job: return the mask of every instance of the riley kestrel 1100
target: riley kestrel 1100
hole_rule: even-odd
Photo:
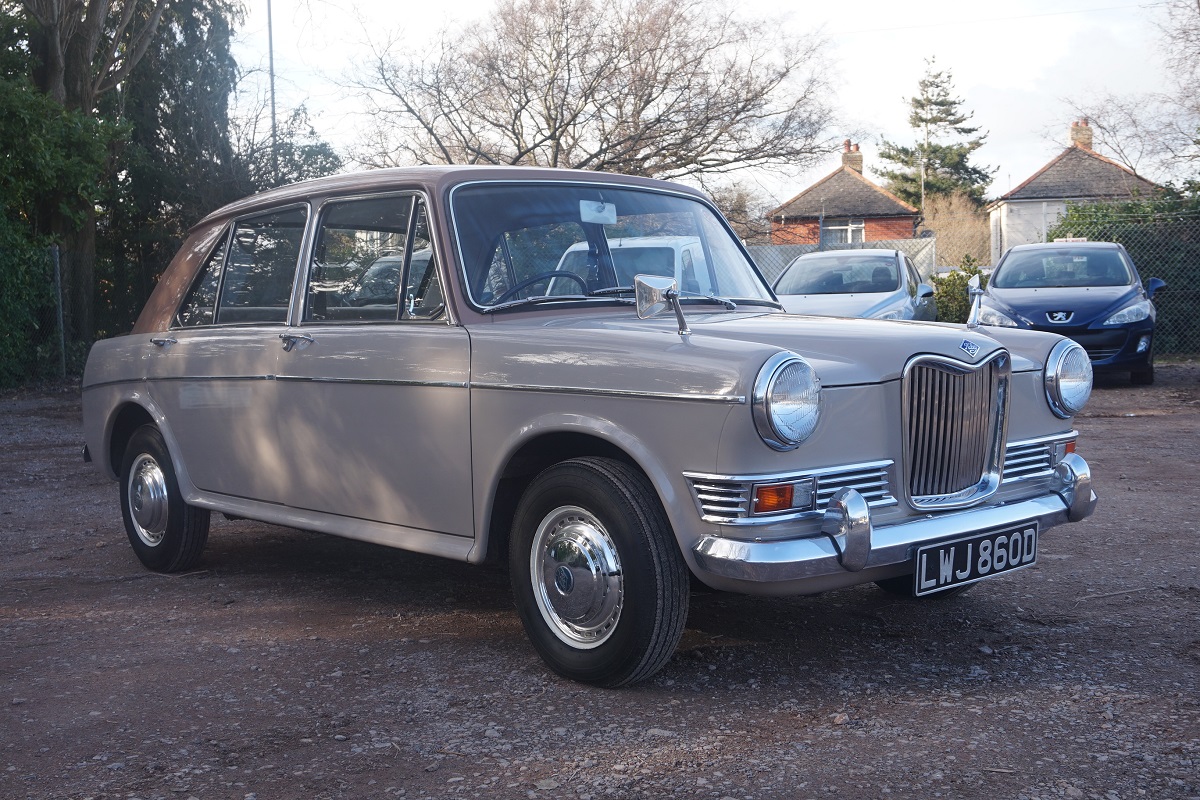
[[[94,345],[83,384],[86,454],[119,483],[122,514],[133,551],[152,571],[188,570],[202,556],[212,511],[477,563],[506,559],[520,617],[535,648],[552,670],[576,680],[616,687],[652,676],[671,658],[684,629],[693,578],[714,589],[762,595],[809,594],[868,582],[909,597],[961,591],[979,581],[1036,563],[1042,536],[1055,525],[1088,517],[1097,501],[1071,422],[1091,392],[1091,368],[1084,348],[1062,336],[1027,330],[786,315],[730,227],[703,194],[673,183],[595,173],[525,168],[426,167],[382,170],[315,180],[259,194],[216,211],[194,226],[130,333]]]

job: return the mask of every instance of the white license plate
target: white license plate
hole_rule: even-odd
[[[1037,555],[1038,526],[1035,521],[988,533],[920,546],[914,557],[914,594],[918,596],[934,593],[1035,564]]]

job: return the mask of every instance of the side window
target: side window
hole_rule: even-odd
[[[228,237],[226,232],[205,262],[196,280],[177,313],[174,324],[178,327],[189,327],[201,325],[208,325],[213,323],[218,290],[226,253]]]
[[[293,208],[239,220],[235,225],[220,291],[220,299],[217,316],[217,323],[282,322],[286,319],[307,213],[304,208]]]
[[[915,267],[909,258],[905,255],[904,260],[908,275],[909,283],[908,292],[914,299],[917,295],[918,285],[921,281],[919,274]]]
[[[400,289],[409,248],[414,201],[413,196],[392,196],[332,203],[325,208],[317,232],[308,281],[304,319],[309,322],[395,321],[398,317]]]
[[[401,319],[434,319],[441,316],[445,308],[445,299],[440,279],[436,255],[432,245],[428,216],[424,203],[418,202],[409,249],[410,253],[409,262],[402,293],[404,304],[401,314]]]

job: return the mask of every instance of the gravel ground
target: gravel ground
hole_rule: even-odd
[[[1077,427],[1102,500],[1094,518],[1046,533],[1038,566],[992,580],[953,600],[904,601],[869,586],[806,598],[769,599],[697,592],[680,652],[657,678],[629,690],[605,691],[570,683],[546,672],[522,633],[504,573],[258,523],[215,520],[204,560],[192,573],[167,577],[143,571],[124,539],[115,485],[80,460],[79,396],[73,391],[0,395],[0,798],[27,798],[657,798],[1190,798],[1200,796],[1200,555],[1200,364],[1161,366],[1156,386],[1136,389],[1118,380],[1101,381]]]

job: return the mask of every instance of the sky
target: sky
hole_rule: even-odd
[[[1123,0],[1010,0],[1003,4],[939,0],[855,0],[849,3],[794,2],[780,24],[799,35],[817,33],[825,38],[833,104],[844,129],[829,131],[839,142],[857,130],[868,177],[874,177],[880,139],[911,145],[916,134],[907,124],[908,99],[915,94],[929,58],[954,75],[954,91],[988,137],[972,162],[997,169],[987,196],[997,197],[1024,181],[1067,146],[1068,127],[1075,116],[1070,101],[1082,103],[1106,95],[1151,91],[1163,82],[1165,74],[1159,58],[1158,3]],[[271,0],[277,103],[281,110],[305,103],[319,134],[344,152],[364,125],[354,98],[339,84],[358,58],[370,52],[367,42],[401,30],[404,39],[422,47],[443,29],[486,17],[495,0],[460,0],[448,5],[390,0]],[[749,172],[735,176],[775,203],[784,202],[840,165],[840,146],[816,166],[797,174]],[[242,69],[261,68],[264,86],[267,67],[267,0],[247,0],[248,14],[234,50]],[[779,18],[782,4],[766,0],[741,0],[738,7],[753,16]]]

